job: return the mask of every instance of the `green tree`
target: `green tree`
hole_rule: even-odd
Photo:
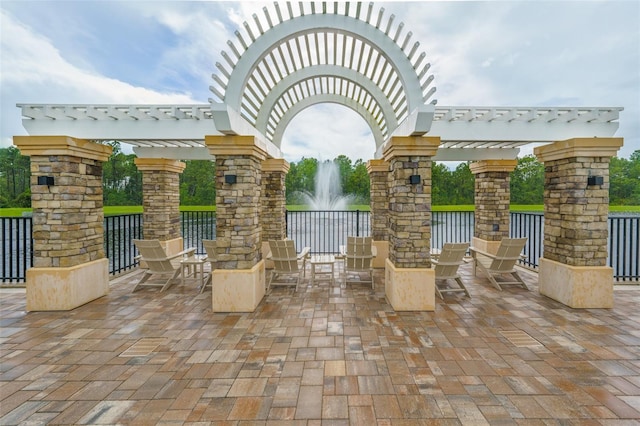
[[[432,203],[435,205],[445,205],[449,204],[449,192],[446,188],[451,188],[452,173],[446,165],[442,163],[438,163],[434,162],[432,166]]]
[[[23,156],[17,148],[12,146],[7,148],[0,149],[0,207],[30,207],[31,203],[30,180],[31,175],[30,170],[30,160],[28,156]]]
[[[142,175],[135,164],[136,155],[132,154],[123,154],[119,141],[109,141],[107,144],[111,146],[113,150],[109,158],[103,165],[103,195],[104,205],[108,206],[127,205],[142,205]]]
[[[180,176],[180,201],[181,205],[194,206],[205,205],[215,205],[216,191],[215,185],[216,181],[215,166],[215,162],[208,160],[187,160],[185,169]]]
[[[628,159],[613,157],[610,163],[610,204],[615,205],[640,205],[640,150],[636,150]]]
[[[345,193],[350,194],[354,196],[354,202],[361,204],[368,204],[370,201],[370,180],[366,164],[363,160],[359,159],[354,163],[353,170],[349,176],[345,186]]]
[[[465,205],[474,204],[475,186],[475,180],[467,162],[458,164],[452,175],[451,184],[449,188],[450,197],[449,198],[449,203],[455,205]]]
[[[531,155],[519,158],[516,167],[511,174],[510,185],[510,190],[511,202],[515,204],[522,204],[527,205],[538,204],[542,204],[544,201],[543,195],[544,191],[544,165],[537,160],[535,156]]]

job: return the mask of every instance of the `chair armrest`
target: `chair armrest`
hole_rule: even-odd
[[[297,256],[298,259],[302,259],[308,257],[310,253],[310,247],[304,247]]]
[[[486,257],[493,258],[491,259],[496,258],[495,254],[483,251],[473,247],[469,247],[469,251],[470,251],[472,257],[475,258],[477,253],[478,254],[479,254]]]
[[[191,257],[195,255],[195,251],[196,249],[195,247],[191,247],[180,252],[167,257],[167,259],[172,260],[176,258],[181,256],[185,257]]]

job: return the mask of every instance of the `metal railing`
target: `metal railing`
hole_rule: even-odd
[[[640,216],[610,216],[608,221],[609,227],[608,255],[609,253],[608,265],[612,267],[614,271],[614,279],[621,281],[640,280]]]
[[[370,212],[357,210],[355,211],[287,211],[286,218],[287,237],[295,241],[296,247],[310,247],[312,253],[324,254],[329,253],[339,253],[339,245],[346,245],[346,236],[370,236]]]
[[[0,245],[2,256],[0,256],[0,283],[14,283],[24,282],[26,274],[26,270],[31,267],[33,259],[32,250],[32,217],[0,217],[0,226],[1,240]]]
[[[345,243],[347,235],[370,236],[370,213],[365,211],[288,211],[286,216],[287,226],[287,237],[293,239],[298,247],[310,246],[313,253],[334,253]],[[9,286],[24,283],[27,269],[33,264],[32,221],[30,217],[9,218],[4,216],[0,221],[0,254],[0,285]],[[611,215],[608,220],[609,232],[607,265],[613,268],[615,281],[626,282],[640,280],[640,216]],[[137,267],[133,239],[142,238],[142,214],[129,214],[105,217],[104,225],[105,239],[105,253],[109,260],[109,274],[117,274]],[[458,242],[471,241],[474,230],[474,212],[432,212],[432,232],[431,247],[438,250],[446,242]],[[538,267],[538,260],[543,254],[544,216],[540,213],[511,213],[510,237],[528,237],[522,265],[534,269]],[[216,239],[216,223],[215,212],[186,211],[181,213],[181,227],[185,247],[196,247],[197,254],[205,254],[201,239]]]
[[[109,260],[109,270],[110,274],[118,274],[134,268],[140,263],[135,260],[136,253],[133,241],[135,239],[141,239],[143,234],[142,218],[142,214],[127,214],[123,215],[106,216],[104,219],[104,240],[105,254]]]

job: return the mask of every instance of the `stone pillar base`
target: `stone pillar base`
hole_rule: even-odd
[[[253,312],[258,306],[265,294],[265,263],[263,259],[252,268],[243,270],[234,270],[216,269],[212,274],[212,306],[213,312]]]
[[[385,268],[386,261],[389,256],[389,245],[388,241],[372,241],[372,245],[376,248],[377,252],[376,256],[373,260],[372,264],[373,268],[377,269],[381,269]]]
[[[501,243],[501,241],[490,241],[486,240],[476,237],[472,237],[471,243],[471,247],[475,248],[479,250],[487,253],[496,254]]]
[[[586,266],[582,267],[568,265],[540,257],[539,264],[539,293],[573,308],[613,308],[613,269],[609,267]]]
[[[72,267],[34,267],[26,270],[26,311],[65,311],[73,309],[108,294],[109,290],[109,284],[108,259],[104,258]]]
[[[427,268],[396,268],[394,264],[388,259],[386,259],[385,276],[385,295],[395,311],[431,311],[435,310],[435,270]]]
[[[264,260],[266,269],[272,269],[274,268],[274,264],[272,260],[267,260],[267,256],[270,252],[271,251],[270,246],[268,241],[263,241],[262,244],[261,248],[262,258]]]

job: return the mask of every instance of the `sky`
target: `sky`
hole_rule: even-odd
[[[375,2],[375,8],[384,7],[386,16],[393,13],[397,22],[402,21],[426,54],[435,78],[436,98],[440,106],[623,107],[617,136],[624,138],[624,146],[617,154],[625,158],[640,147],[640,2],[636,0],[604,1],[441,1]],[[208,103],[215,63],[224,61],[220,53],[242,24],[272,2],[172,1],[2,1],[0,5],[0,147],[11,146],[13,135],[26,135],[16,103],[169,104]],[[361,117],[344,106],[322,104],[308,108],[295,117],[285,132],[281,149],[286,160],[295,162],[304,157],[332,159],[341,154],[366,161],[374,157],[375,144],[368,126]],[[524,147],[520,155],[532,154],[532,147]]]

